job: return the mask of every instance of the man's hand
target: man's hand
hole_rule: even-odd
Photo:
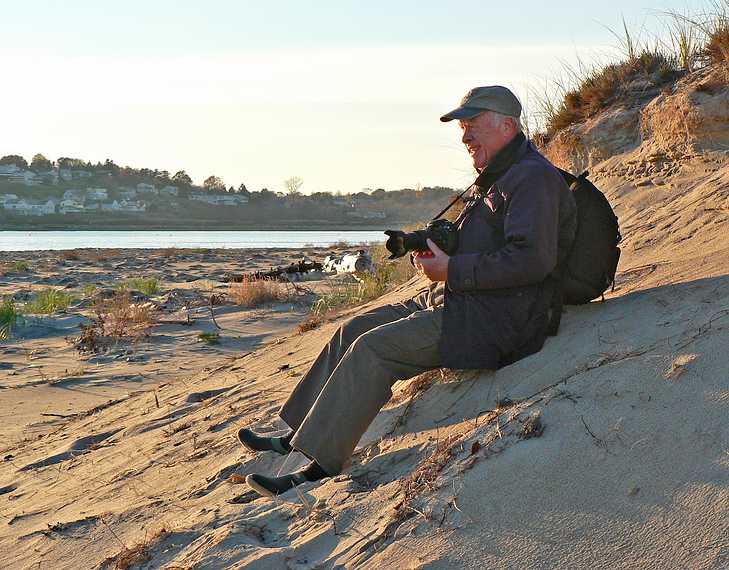
[[[416,268],[427,276],[431,281],[438,282],[445,282],[447,279],[448,265],[450,257],[446,254],[431,240],[427,238],[427,244],[433,255],[428,255],[427,253],[417,252],[413,255],[413,261]]]

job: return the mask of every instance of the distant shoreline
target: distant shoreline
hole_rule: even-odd
[[[313,224],[302,221],[290,223],[255,225],[219,223],[206,221],[199,224],[189,224],[191,223],[165,225],[129,224],[110,225],[106,224],[77,224],[71,225],[39,224],[18,224],[0,223],[0,234],[4,231],[67,231],[71,232],[80,231],[178,231],[383,231],[389,228],[395,229],[407,225],[412,225],[412,222],[396,222],[375,226],[363,224]]]

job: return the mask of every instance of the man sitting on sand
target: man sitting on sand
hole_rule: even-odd
[[[305,482],[318,480],[340,473],[366,429],[392,394],[391,388],[396,381],[406,379],[439,367],[497,369],[541,349],[547,333],[555,280],[550,276],[568,252],[576,227],[576,204],[561,174],[526,140],[520,125],[521,105],[512,92],[499,85],[472,89],[456,109],[441,117],[441,121],[459,120],[463,141],[479,174],[456,222],[458,229],[458,250],[450,257],[428,239],[432,255],[415,254],[413,264],[433,282],[431,288],[406,302],[378,307],[347,321],[335,333],[279,412],[292,431],[281,437],[264,437],[244,428],[237,433],[242,444],[252,451],[274,451],[283,455],[298,450],[312,460],[303,470],[277,477],[251,473],[245,481],[261,495],[274,496]]]

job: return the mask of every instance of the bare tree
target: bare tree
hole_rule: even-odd
[[[291,196],[295,196],[300,194],[299,190],[303,183],[303,179],[297,176],[284,180],[284,186],[287,194]]]

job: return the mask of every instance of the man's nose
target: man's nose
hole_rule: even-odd
[[[464,129],[462,137],[462,141],[464,144],[468,143],[471,139],[471,134],[469,129]]]

